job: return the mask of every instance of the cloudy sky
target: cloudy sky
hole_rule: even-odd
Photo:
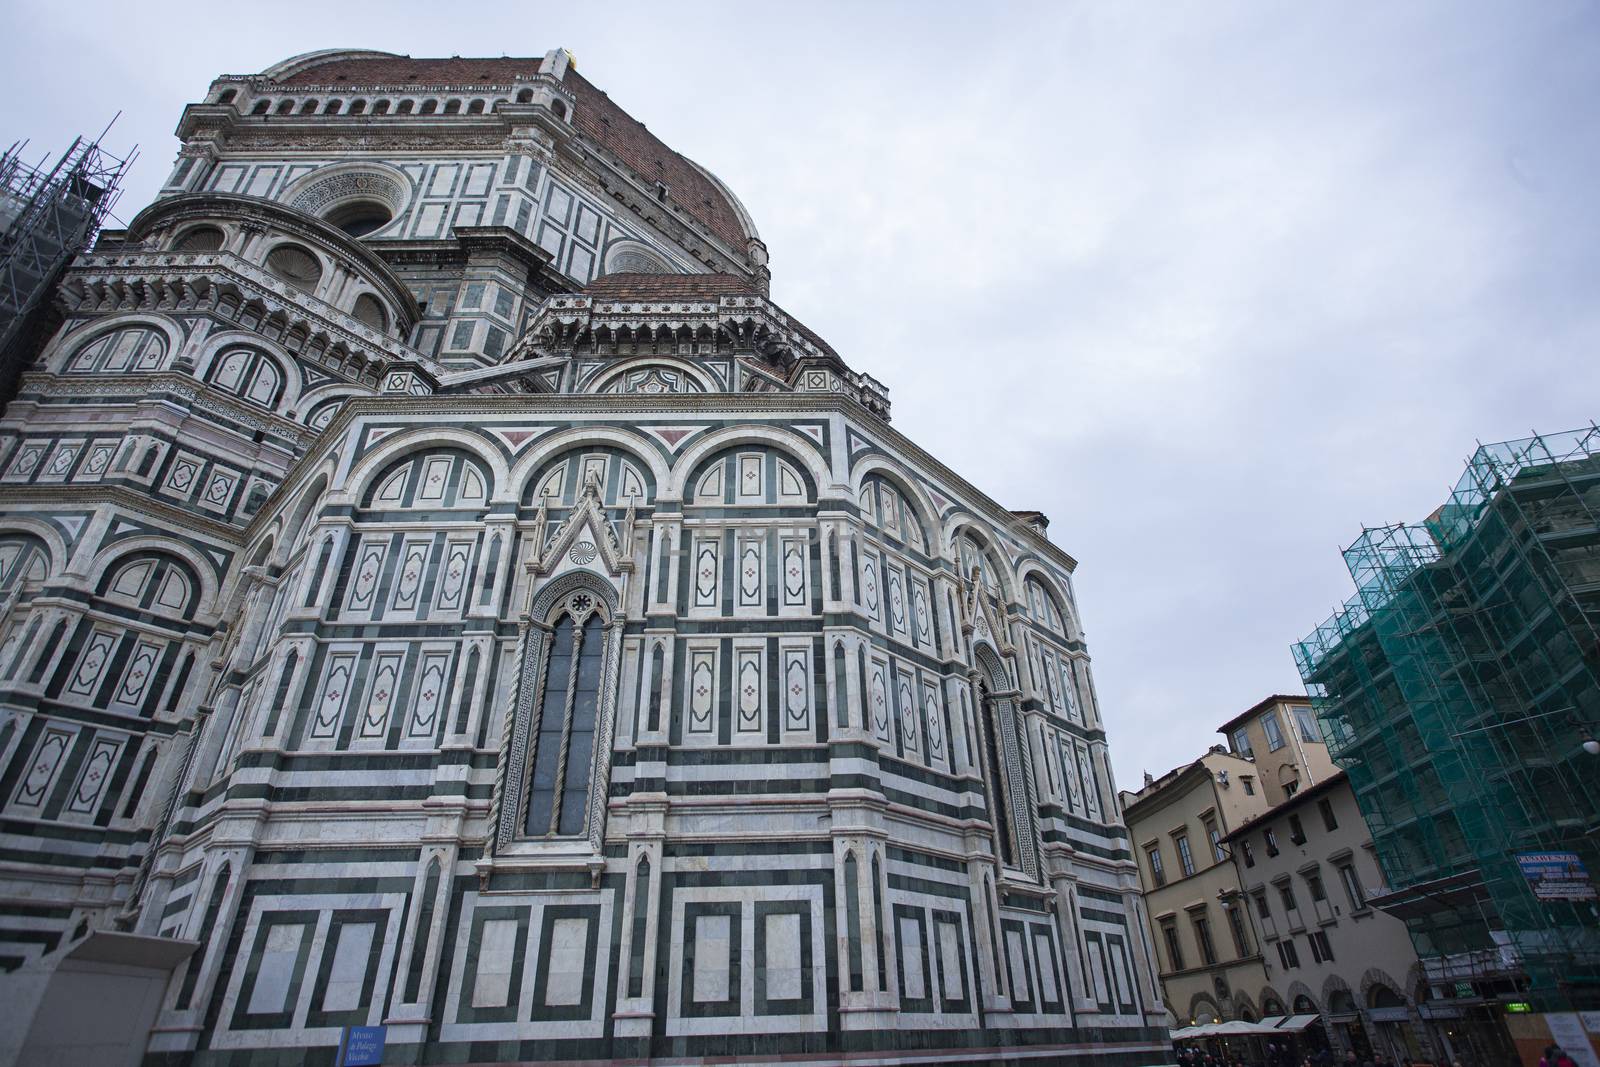
[[[1187,760],[1214,741],[1214,726],[1269,693],[1299,688],[1289,649],[1351,590],[1338,553],[1367,524],[1419,519],[1439,504],[1475,443],[1574,427],[1600,416],[1600,219],[1600,7],[1592,2],[1421,3],[663,4],[278,3],[258,8],[13,1],[0,55],[5,140],[28,136],[39,155],[123,112],[109,143],[142,151],[119,214],[127,218],[150,198],[173,161],[178,114],[220,73],[249,73],[304,50],[346,45],[420,55],[534,55],[565,45],[586,75],[673,146],[717,172],[749,206],[771,250],[775,298],[892,389],[895,425],[1009,507],[1045,510],[1054,540],[1080,560],[1078,590],[1121,785]]]

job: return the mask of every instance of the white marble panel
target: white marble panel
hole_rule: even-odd
[[[341,925],[322,1005],[323,1011],[348,1011],[359,1007],[365,970],[376,929],[373,922]]]
[[[552,924],[549,944],[544,947],[550,961],[546,989],[545,1004],[551,1006],[574,1006],[581,1003],[585,977],[584,972],[586,942],[589,920],[584,918],[556,919]]]
[[[250,1014],[271,1014],[285,1011],[296,958],[306,928],[298,924],[280,924],[272,927],[268,932],[247,1009]]]
[[[478,959],[478,968],[472,996],[473,1008],[505,1006],[508,999],[519,924],[513,919],[487,920],[483,926]]]
[[[947,1000],[960,1000],[965,994],[961,965],[961,955],[958,930],[952,923],[938,921],[935,925],[943,977],[943,998]]]
[[[698,1002],[725,1002],[729,996],[730,962],[730,918],[725,915],[701,915],[696,919],[694,936],[693,999]]]
[[[902,998],[921,999],[928,995],[924,978],[920,923],[910,916],[899,916],[900,945],[903,975]]]
[[[1036,937],[1034,945],[1038,959],[1039,985],[1042,1000],[1053,1001],[1059,1000],[1054,968],[1048,943],[1043,937]]]
[[[801,917],[794,913],[782,914],[770,914],[765,917],[765,938],[766,996],[768,1000],[793,1000],[803,996],[801,976]]]
[[[1013,1001],[1025,998],[1031,1002],[1032,996],[1029,979],[1028,954],[1021,934],[1015,930],[1009,929],[1004,932],[1011,979],[1016,987],[1011,990]]]

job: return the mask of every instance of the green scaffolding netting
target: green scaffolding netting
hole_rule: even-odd
[[[1445,504],[1421,524],[1369,528],[1343,554],[1357,591],[1332,617],[1292,648],[1334,759],[1349,775],[1392,894],[1408,900],[1403,912],[1421,957],[1476,961],[1484,973],[1521,973],[1529,994],[1563,1010],[1600,1005],[1600,912],[1593,902],[1539,900],[1517,857],[1530,852],[1576,852],[1592,874],[1600,873],[1600,758],[1584,752],[1582,742],[1600,733],[1600,427],[1479,447]]]

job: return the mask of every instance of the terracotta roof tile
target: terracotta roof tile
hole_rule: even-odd
[[[748,238],[737,211],[720,188],[687,159],[666,146],[663,142],[574,69],[569,68],[562,83],[577,96],[573,124],[584,136],[608,150],[648,182],[661,181],[668,186],[670,202],[702,221],[740,257],[745,255]]]
[[[619,159],[649,184],[659,180],[667,186],[671,202],[702,223],[743,258],[748,239],[738,211],[721,189],[693,164],[664,143],[573,68],[568,69],[561,83],[577,97],[573,125],[583,136]],[[509,84],[519,76],[532,76],[541,68],[541,58],[418,58],[398,57],[332,58],[300,69],[280,82],[287,86],[338,84],[407,87],[425,85],[472,86],[482,84]]]
[[[726,273],[679,274],[611,273],[597,277],[583,289],[583,294],[603,300],[708,300],[723,296],[760,295],[746,279]]]
[[[414,58],[406,56],[352,58],[335,56],[302,68],[281,81],[286,85],[317,85],[345,83],[357,85],[457,85],[510,83],[517,75],[530,76],[538,71],[542,62],[540,57],[518,58]]]

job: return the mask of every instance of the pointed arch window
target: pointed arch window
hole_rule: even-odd
[[[595,595],[581,590],[563,598],[546,624],[548,633],[529,736],[527,764],[530,769],[522,832],[530,838],[582,836],[587,830],[595,753],[595,738],[606,681],[606,623]]]
[[[1013,844],[1013,831],[1007,795],[1007,781],[1003,763],[999,716],[1004,710],[993,697],[986,682],[979,681],[979,699],[984,711],[984,734],[986,767],[989,773],[991,798],[991,819],[997,839],[1003,864],[1007,866],[1016,866]]]

